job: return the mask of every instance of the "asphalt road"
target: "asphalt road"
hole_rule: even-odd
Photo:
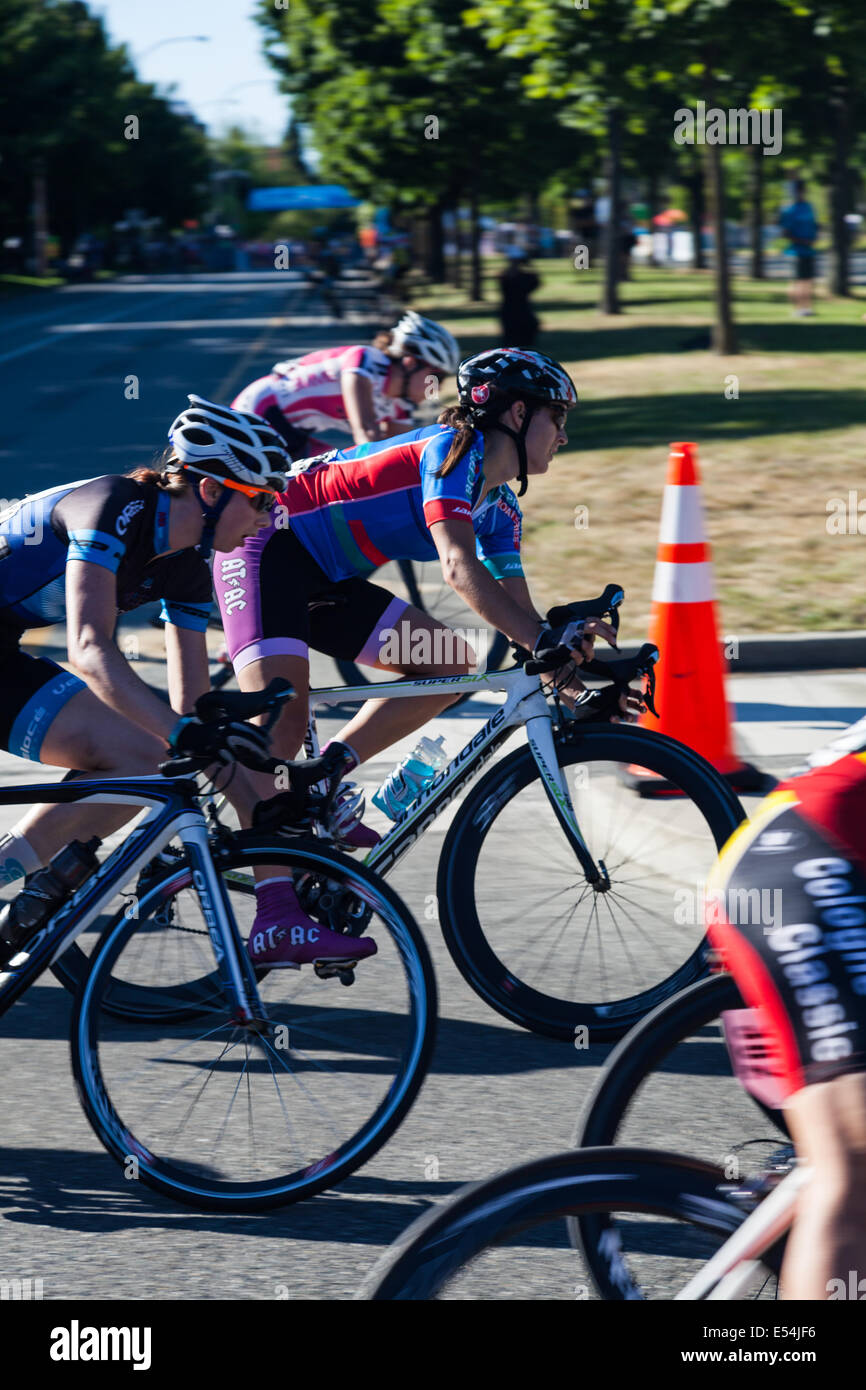
[[[441,1009],[437,1048],[428,1080],[410,1115],[383,1151],[338,1189],[296,1207],[256,1217],[227,1218],[183,1209],[125,1179],[93,1135],[79,1107],[68,1064],[69,997],[51,976],[44,977],[0,1022],[0,1048],[5,1100],[0,1140],[0,1278],[42,1279],[44,1298],[215,1299],[343,1299],[351,1296],[379,1253],[423,1208],[468,1181],[569,1145],[576,1118],[610,1049],[599,1044],[582,1050],[523,1032],[492,1012],[465,985],[446,952],[430,905],[446,815],[399,866],[392,880],[424,928],[437,971]],[[135,466],[150,457],[188,389],[223,400],[281,356],[356,336],[319,313],[292,315],[294,289],[252,276],[249,283],[137,285],[63,292],[28,313],[18,305],[6,318],[0,485],[8,497],[67,479]],[[728,1077],[721,1044],[711,1032],[688,1046],[630,1122],[628,1138],[726,1160],[743,1141],[766,1138],[772,1130]],[[866,699],[864,672],[738,677],[731,682],[739,747],[759,765],[777,775],[862,712]],[[586,1275],[557,1230],[510,1247],[482,1266],[460,1292],[463,1297],[586,1297]],[[528,911],[535,886],[522,864],[543,864],[549,848],[541,822],[526,819],[520,858],[504,855],[501,876]],[[456,751],[484,711],[471,708],[440,722],[450,751]],[[0,784],[54,777],[0,754]],[[141,674],[160,679],[154,648],[142,636]],[[371,790],[391,766],[391,758],[365,768],[363,780]],[[140,379],[139,400],[124,399],[124,380],[131,373]],[[331,674],[325,662],[315,670],[316,683],[327,683]],[[357,337],[368,337],[373,325],[357,325]],[[4,807],[0,830],[15,819]],[[660,1293],[671,1271],[660,1270]]]

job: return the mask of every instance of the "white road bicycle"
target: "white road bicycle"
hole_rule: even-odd
[[[519,653],[519,664],[503,672],[389,681],[376,686],[375,697],[410,698],[428,695],[504,694],[504,701],[363,860],[366,868],[386,875],[517,730],[525,729],[526,743],[492,765],[460,804],[443,842],[437,877],[438,919],[452,959],[472,989],[501,1015],[528,1029],[560,1039],[606,1041],[620,1037],[652,1008],[707,972],[707,953],[701,905],[702,884],[721,847],[745,816],[739,801],[716,770],[695,751],[673,739],[639,726],[609,723],[631,681],[652,678],[658,649],[646,643],[635,657],[595,661],[580,671],[608,682],[570,716],[528,652]],[[596,600],[566,605],[556,613],[576,618],[605,617],[616,625],[623,589],[610,584]],[[331,928],[363,935],[364,915],[347,896],[329,896]],[[362,703],[371,695],[370,686],[311,690],[310,708]],[[670,794],[647,798],[634,792],[622,773],[635,766],[655,774]],[[319,751],[315,717],[311,717],[304,751],[312,757]],[[63,962],[71,987],[84,964],[68,952]]]

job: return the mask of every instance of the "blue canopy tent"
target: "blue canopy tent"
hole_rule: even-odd
[[[251,211],[276,211],[280,210],[353,208],[359,205],[360,200],[352,196],[344,187],[337,185],[310,185],[312,186],[268,187],[253,189],[249,194],[246,207]]]

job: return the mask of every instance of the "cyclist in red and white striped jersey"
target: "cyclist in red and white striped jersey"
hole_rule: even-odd
[[[233,401],[233,408],[259,414],[283,436],[294,459],[309,457],[323,447],[314,432],[336,430],[350,435],[355,444],[375,442],[411,427],[414,405],[437,395],[439,382],[456,371],[460,353],[456,340],[444,327],[411,311],[389,332],[379,334],[371,346],[356,345],[322,349],[276,364],[270,373],[246,386]]]

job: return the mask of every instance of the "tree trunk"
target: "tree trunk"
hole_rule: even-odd
[[[709,178],[711,209],[714,232],[715,250],[715,320],[713,334],[713,346],[716,352],[722,355],[734,355],[737,351],[736,337],[732,314],[725,218],[724,172],[720,145],[713,144],[706,146]]]
[[[470,298],[476,302],[484,300],[484,294],[480,246],[481,233],[479,209],[477,193],[473,189],[471,200],[471,280]]]
[[[847,89],[842,89],[831,99],[834,112],[834,148],[831,177],[832,247],[829,270],[829,290],[835,296],[850,296],[849,269],[849,229],[844,217],[850,210],[850,172],[848,166],[848,158],[850,146],[850,98]]]
[[[657,170],[651,170],[647,177],[647,191],[646,196],[649,215],[648,221],[651,250],[647,263],[650,267],[657,267],[658,263],[654,248],[654,219],[659,210],[658,201],[659,178]]]
[[[441,204],[437,203],[430,210],[428,214],[428,231],[426,249],[426,263],[425,268],[427,276],[433,283],[441,283],[445,281],[446,269],[444,247],[443,208]]]
[[[44,162],[38,158],[33,165],[33,203],[32,207],[33,223],[33,253],[34,273],[41,278],[47,273],[46,246],[48,231],[47,208],[47,192],[44,168]]]
[[[690,197],[690,218],[693,242],[692,268],[696,270],[706,269],[706,261],[702,241],[702,232],[706,208],[704,174],[703,162],[698,151],[696,166],[692,175],[687,181]]]
[[[462,280],[462,262],[460,244],[459,213],[459,202],[455,202],[453,205],[449,205],[448,211],[454,213],[453,230],[453,236],[454,252],[448,263],[448,282],[457,289],[461,288]]]
[[[751,163],[750,247],[751,251],[751,277],[756,280],[764,279],[763,242],[764,157],[762,146],[753,145],[749,147]]]
[[[613,102],[608,108],[607,119],[608,134],[607,179],[609,207],[607,224],[604,236],[604,250],[605,258],[603,290],[600,308],[603,313],[612,315],[620,312],[617,291],[617,284],[619,276],[620,236],[621,128],[621,112]]]

